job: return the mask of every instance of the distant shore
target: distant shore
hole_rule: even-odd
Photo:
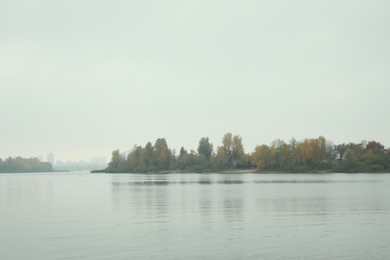
[[[299,174],[316,174],[320,175],[323,174],[360,174],[364,173],[373,174],[390,174],[390,172],[344,172],[322,171],[317,171],[295,172],[273,171],[260,171],[257,169],[231,169],[233,170],[214,171],[198,172],[176,171],[173,170],[169,171],[165,171],[151,172],[143,173],[137,172],[139,173],[121,172],[106,172],[106,170],[93,170],[89,173],[94,173],[117,174],[185,174],[202,174],[206,175],[209,174],[292,174],[290,175]]]

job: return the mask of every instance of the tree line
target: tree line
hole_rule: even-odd
[[[237,169],[256,169],[260,171],[299,172],[314,172],[318,171],[331,172],[390,172],[390,149],[386,149],[381,143],[375,141],[355,143],[344,143],[336,145],[322,136],[301,141],[291,139],[288,143],[279,139],[273,141],[271,145],[257,145],[252,153],[245,153],[241,136],[226,132],[222,139],[221,145],[215,149],[208,137],[202,137],[199,142],[197,150],[187,150],[182,146],[178,155],[174,149],[170,149],[165,138],[158,138],[153,145],[150,141],[144,146],[135,146],[128,152],[113,151],[111,160],[107,168],[102,172],[113,173],[138,173],[174,171],[185,172],[210,172]]]
[[[39,159],[35,158],[27,158],[17,157],[13,158],[9,157],[4,160],[0,158],[0,172],[5,173],[26,172],[49,172],[53,171],[53,168],[51,164],[47,162],[40,162]]]

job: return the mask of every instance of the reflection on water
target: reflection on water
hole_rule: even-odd
[[[370,174],[355,175],[329,174],[324,175],[306,174],[299,175],[219,174],[125,174],[112,175],[65,174],[24,174],[20,175],[0,175],[0,259],[276,259],[336,258],[341,259],[385,259],[390,253],[390,188],[390,175]]]
[[[243,221],[243,212],[244,204],[242,198],[225,198],[223,202],[224,215],[227,221],[230,222],[238,222]]]
[[[155,180],[133,181],[126,181],[128,182],[116,181],[112,182],[112,185],[118,185],[116,186],[125,185],[132,185],[136,186],[137,185],[141,186],[160,185],[189,185],[198,184],[203,185],[226,184],[245,184],[249,183],[262,184],[299,184],[303,183],[305,184],[328,183],[354,183],[362,181],[346,180],[340,180],[336,181],[330,180],[260,180],[246,181],[238,179],[229,179],[215,180],[215,181],[208,179],[201,179],[199,180]],[[365,183],[370,182],[380,182],[378,181],[364,181]]]
[[[307,216],[309,215],[326,216],[328,211],[328,199],[324,197],[311,197],[304,199],[295,197],[289,198],[284,197],[280,197],[276,199],[262,199],[260,198],[256,200],[257,208],[262,211],[269,212],[273,212],[276,214],[300,215]]]

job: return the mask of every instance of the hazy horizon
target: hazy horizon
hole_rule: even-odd
[[[126,1],[76,1],[56,2],[40,0],[34,1],[6,1],[2,2],[0,14],[0,107],[2,114],[0,157],[16,156],[29,157],[54,153],[56,161],[85,160],[95,156],[110,158],[113,149],[129,150],[136,144],[142,146],[163,136],[171,148],[178,150],[182,146],[196,150],[200,137],[209,137],[215,148],[221,144],[222,137],[227,131],[241,136],[247,153],[253,151],[256,145],[269,144],[275,139],[283,140],[313,138],[321,135],[336,143],[375,140],[390,148],[390,123],[386,115],[390,109],[389,95],[390,47],[390,1],[267,1],[144,1],[135,3]]]

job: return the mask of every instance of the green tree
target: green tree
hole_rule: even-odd
[[[126,171],[129,172],[138,172],[139,170],[138,168],[142,153],[143,149],[141,146],[139,146],[135,145],[127,157],[126,167]]]
[[[233,135],[232,151],[231,150],[232,162],[234,167],[239,167],[243,165],[244,163],[244,157],[245,153],[242,142],[242,138],[238,135],[235,135],[234,137]]]
[[[154,166],[153,157],[153,150],[154,150],[152,145],[149,141],[144,148],[141,154],[141,158],[140,159],[138,168],[140,171],[141,172],[150,172],[155,170]]]
[[[343,157],[347,149],[347,146],[343,143],[344,144],[340,144],[335,146],[335,150],[336,150],[339,156],[339,159],[340,161],[343,160]]]
[[[213,145],[209,142],[209,138],[207,137],[202,137],[199,142],[198,148],[197,150],[199,155],[203,156],[206,160],[208,162],[210,162],[212,155],[213,149]]]
[[[366,144],[362,158],[363,158],[364,168],[365,166],[364,170],[370,172],[383,172],[388,167],[387,165],[386,150],[382,144],[378,142],[374,141],[371,141]]]
[[[115,172],[122,172],[121,165],[122,167],[123,158],[119,151],[120,150],[113,150],[111,160],[108,166],[107,171],[112,173]]]
[[[177,165],[176,165],[179,170],[185,170],[187,166],[187,157],[188,153],[186,149],[183,147],[181,147],[178,158],[177,159]]]
[[[18,172],[48,172],[53,171],[53,168],[51,164],[47,162],[41,162],[36,158],[23,158],[18,156],[14,158],[10,157],[4,160],[0,159],[0,172],[7,172],[11,173]]]
[[[350,172],[354,172],[357,165],[357,162],[354,150],[350,149],[347,149],[345,155],[345,159],[346,171]]]
[[[368,142],[365,148],[367,151],[370,150],[374,153],[379,154],[384,154],[385,152],[385,147],[380,143],[375,141],[372,141]]]
[[[191,150],[189,153],[182,147],[179,154],[177,161],[177,167],[181,170],[187,172],[202,172],[208,169],[208,167],[206,167],[204,163],[205,159],[203,156],[199,156],[195,151]]]

